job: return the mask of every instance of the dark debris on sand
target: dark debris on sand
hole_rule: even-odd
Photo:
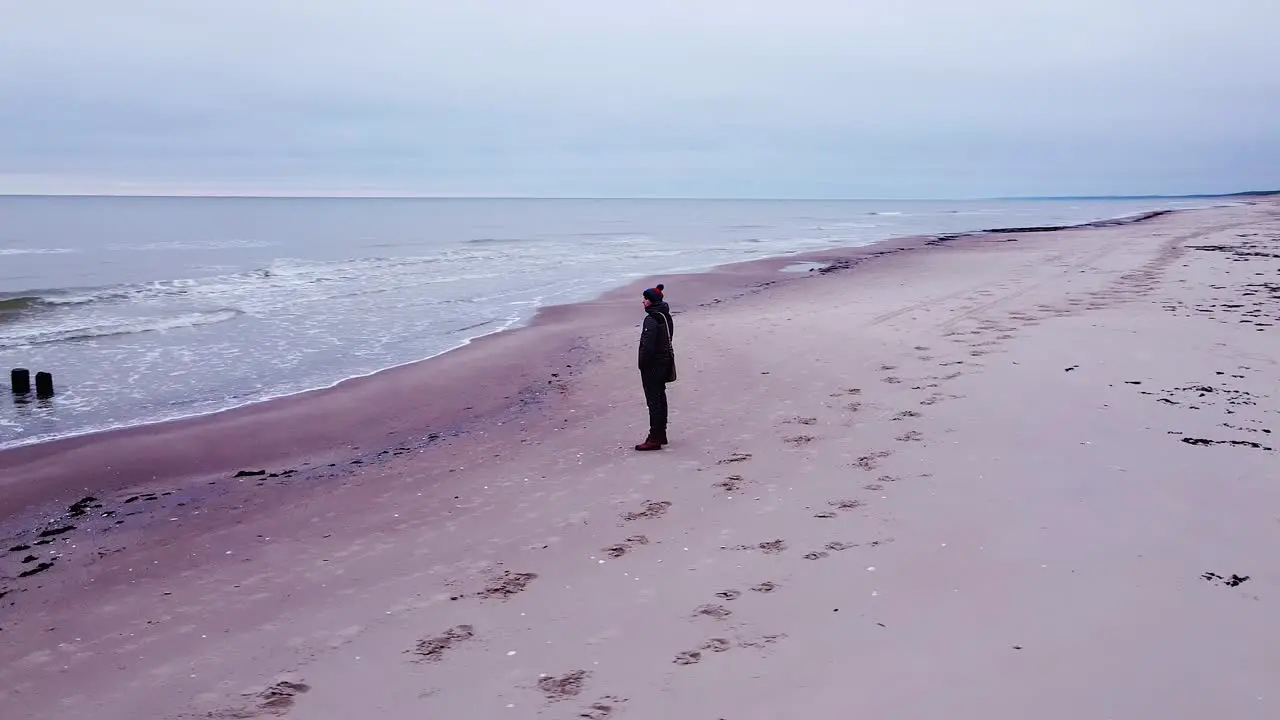
[[[1216,573],[1210,572],[1206,572],[1202,574],[1202,578],[1212,583],[1222,585],[1229,587],[1237,587],[1250,579],[1250,576],[1241,576],[1233,573],[1228,577],[1224,577]]]
[[[42,562],[32,568],[22,572],[17,576],[20,578],[26,578],[46,571],[50,569],[54,566],[54,562]]]

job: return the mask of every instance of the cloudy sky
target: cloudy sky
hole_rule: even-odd
[[[1264,0],[583,0],[0,0],[0,192],[48,192],[730,197],[963,197],[1018,195],[1182,193],[1280,187],[1280,0]]]

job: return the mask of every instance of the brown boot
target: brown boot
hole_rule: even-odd
[[[635,451],[654,451],[662,449],[662,444],[651,434],[643,443],[635,446]]]
[[[655,442],[659,444],[664,446],[670,443],[667,438],[666,430],[658,433],[651,433],[650,438]]]

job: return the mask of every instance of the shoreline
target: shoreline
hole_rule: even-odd
[[[20,440],[10,445],[0,446],[0,452],[143,427],[187,421],[239,410],[296,396],[331,390],[347,382],[362,380],[387,372],[433,360],[447,354],[463,350],[471,344],[491,336],[532,326],[539,312],[546,308],[590,304],[635,282],[611,287],[586,299],[538,307],[527,321],[513,320],[510,324],[479,335],[466,338],[459,344],[429,356],[405,361],[359,374],[346,376],[322,385],[294,390],[216,409],[169,417],[77,431],[29,440]],[[719,264],[692,271],[676,271],[662,277],[692,278],[734,266],[823,253],[838,253],[900,241],[920,238],[951,239],[996,234],[1043,232],[1113,226],[1143,222],[1166,214],[1201,210],[1220,206],[1209,206],[1149,211],[1074,224],[1024,227],[1000,227],[924,236],[891,236],[862,245],[836,247],[829,250],[799,251],[735,262]],[[24,296],[0,301],[27,300],[32,299]],[[1181,196],[1172,196],[1167,199],[1181,199]],[[1162,199],[1159,195],[1151,199]]]
[[[433,355],[402,361],[362,373],[348,375],[309,387],[290,389],[208,410],[181,411],[175,415],[72,430],[0,443],[0,454],[6,451],[139,428],[204,418],[309,393],[328,391],[345,383],[370,377],[462,350],[472,343],[497,334],[531,326],[542,308],[563,305],[589,304],[632,283],[622,282],[582,299],[536,307],[535,313],[524,319],[496,319],[484,324],[499,325],[497,329],[470,337]],[[1228,205],[1197,206],[1186,208],[1143,211],[1071,224],[985,228],[959,232],[931,234],[918,237],[948,238],[981,236],[985,234],[1025,232],[1048,232],[1142,222],[1168,213],[1215,208]],[[830,249],[789,251],[754,259],[707,265],[694,269],[674,270],[662,277],[694,278],[701,274],[717,272],[723,266],[752,263],[796,256],[849,251],[913,238],[919,236],[889,236],[860,245],[835,246]],[[0,292],[0,312],[7,302],[25,302],[42,299],[40,295],[30,295],[6,296]],[[1149,200],[1184,200],[1179,196],[1150,196]],[[1218,196],[1202,196],[1207,200]]]
[[[496,320],[485,324],[500,325],[496,329],[465,339],[460,343],[429,356],[407,360],[366,372],[345,376],[329,382],[282,392],[209,410],[199,410],[159,418],[57,433],[12,441],[8,444],[0,444],[0,454],[12,450],[146,427],[194,420],[307,394],[331,390],[347,382],[357,381],[419,363],[428,362],[444,355],[463,350],[472,343],[494,335],[533,326],[543,308],[591,303],[634,283],[624,282],[579,300],[537,307],[531,316],[523,320],[516,319]],[[1047,232],[1141,222],[1168,213],[1204,209],[1217,206],[1197,207],[1146,211],[1072,224],[1029,227],[999,227],[924,236],[907,235],[886,237],[862,245],[840,246],[828,249],[786,252],[761,258],[711,265],[692,270],[676,270],[663,277],[695,278],[703,274],[717,272],[720,268],[797,256],[831,252],[838,253],[921,237],[942,238],[946,239],[1021,232]],[[9,298],[0,297],[0,311],[4,310],[4,303],[40,300],[40,295],[20,295]]]
[[[361,456],[367,445],[421,444],[462,433],[504,413],[516,412],[532,401],[505,402],[539,387],[531,370],[545,364],[570,368],[582,359],[573,349],[583,335],[634,322],[630,300],[657,280],[646,278],[604,292],[589,300],[540,307],[526,323],[480,336],[440,354],[341,380],[327,386],[283,395],[212,412],[88,432],[0,449],[0,522],[43,504],[71,502],[71,495],[120,490],[145,483],[192,480],[229,474],[248,467],[315,465]],[[1061,226],[1016,229],[995,228],[939,235],[894,237],[868,244],[779,255],[716,266],[700,272],[663,276],[667,284],[678,291],[680,309],[719,303],[719,295],[748,292],[784,282],[799,282],[809,275],[842,271],[876,258],[1000,234],[1082,230],[1138,224],[1166,216],[1210,210],[1216,207],[1158,210]],[[503,389],[469,398],[450,391],[446,408],[416,421],[405,417],[403,405],[392,419],[366,413],[341,427],[281,432],[279,423],[293,423],[315,413],[349,410],[349,400],[384,404],[398,393],[381,392],[402,381],[428,393],[433,389],[425,377],[438,368],[441,373]],[[807,261],[825,266],[805,273],[780,272],[788,265]],[[177,449],[177,445],[198,448],[194,454]],[[571,323],[586,322],[575,336]],[[526,358],[526,364],[510,362],[510,357]],[[85,483],[81,478],[96,474],[96,481]],[[533,342],[544,332],[547,343]]]

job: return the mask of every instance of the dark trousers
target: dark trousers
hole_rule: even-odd
[[[650,435],[654,438],[665,438],[668,421],[668,406],[666,394],[666,379],[668,374],[665,369],[658,372],[642,372],[641,377],[650,419]]]

